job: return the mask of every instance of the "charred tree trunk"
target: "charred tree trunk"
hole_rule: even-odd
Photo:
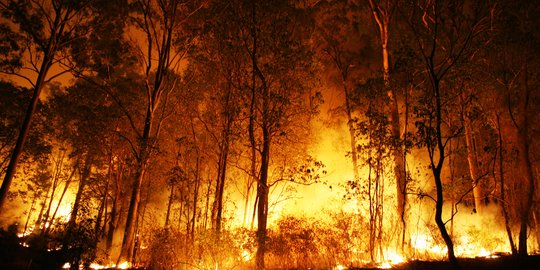
[[[525,126],[521,128],[519,132],[517,145],[521,162],[521,171],[525,174],[523,177],[523,189],[525,193],[525,197],[522,201],[520,207],[521,212],[520,219],[520,228],[519,237],[518,254],[524,256],[528,255],[527,246],[527,231],[532,209],[535,187],[532,165],[529,153],[528,130],[527,123],[524,123]]]
[[[84,190],[88,180],[91,173],[92,163],[92,157],[90,153],[87,153],[86,159],[84,163],[84,167],[80,173],[80,180],[78,190],[74,201],[70,218],[68,222],[66,232],[67,230],[66,236],[64,240],[63,249],[65,252],[69,248],[69,244],[74,236],[76,225],[77,218],[81,205]]]
[[[140,139],[140,151],[137,157],[137,167],[128,210],[123,240],[119,258],[118,257],[117,265],[125,261],[131,262],[133,257],[133,252],[135,237],[135,229],[138,216],[141,194],[142,185],[146,170],[147,163],[148,163],[151,150],[150,141],[150,133],[152,129],[152,125],[154,116],[154,108],[150,101],[147,108],[144,131]]]
[[[109,221],[107,234],[106,241],[106,250],[108,255],[111,250],[113,244],[114,236],[117,229],[117,225],[120,219],[118,213],[119,203],[121,195],[121,189],[123,176],[122,169],[122,164],[120,163],[117,170],[117,175],[115,176],[115,180],[116,188],[114,198],[112,204]]]
[[[268,173],[270,153],[270,138],[268,128],[263,126],[263,149],[261,155],[261,173],[259,182],[257,188],[258,199],[257,230],[257,241],[256,264],[258,270],[265,269],[265,265],[264,258],[266,250],[267,227],[268,209],[268,195],[269,191],[268,182]]]
[[[117,265],[126,261],[131,262],[133,258],[133,252],[135,237],[135,232],[136,222],[138,218],[138,214],[140,202],[142,184],[146,170],[146,160],[144,161],[140,160],[138,166],[134,183],[131,194],[129,206],[126,220],[126,224],[122,244],[120,255],[117,261]],[[146,159],[146,157],[141,157],[141,159]],[[147,154],[142,154],[145,156]]]
[[[535,192],[535,182],[530,155],[529,120],[528,110],[530,99],[530,91],[528,83],[528,63],[524,62],[523,67],[520,73],[522,84],[518,85],[518,90],[521,88],[517,102],[518,113],[516,116],[510,104],[510,97],[507,96],[507,102],[509,113],[515,128],[516,134],[516,145],[518,152],[519,165],[523,181],[520,185],[520,189],[525,195],[519,202],[519,214],[520,224],[518,250],[519,256],[528,256],[527,237],[528,224],[530,220]],[[507,90],[507,95],[510,95],[509,91]],[[523,55],[530,55],[526,53]]]
[[[532,208],[535,189],[534,177],[532,169],[532,165],[529,152],[528,117],[524,115],[523,125],[519,128],[517,146],[520,158],[521,170],[524,174],[523,179],[523,190],[525,194],[524,198],[521,202],[520,209],[520,228],[519,237],[518,254],[524,256],[528,255],[527,246],[527,234],[528,226],[531,215]]]
[[[200,159],[198,156],[196,163],[196,171],[195,186],[193,192],[193,212],[191,222],[191,237],[192,243],[195,239],[195,231],[197,220],[198,195],[201,178],[200,173]]]
[[[442,181],[441,174],[445,158],[445,144],[443,143],[442,124],[442,106],[440,90],[439,80],[433,72],[433,69],[431,69],[432,72],[430,76],[435,98],[435,115],[436,127],[435,125],[436,146],[431,146],[430,154],[431,166],[436,187],[436,204],[435,221],[438,227],[442,237],[447,247],[447,252],[448,260],[453,264],[455,268],[460,268],[460,267],[454,252],[454,246],[452,240],[445,227],[445,223],[442,219],[442,215],[444,202]],[[437,151],[437,160],[435,161],[434,152]]]
[[[16,168],[30,129],[31,122],[33,118],[45,80],[45,78],[51,66],[55,52],[54,44],[56,40],[51,40],[45,52],[37,80],[34,86],[34,90],[32,98],[28,107],[13,151],[0,189],[0,213],[4,213],[3,209],[11,183],[15,174]]]
[[[505,229],[507,234],[512,254],[515,255],[517,254],[517,249],[513,237],[512,231],[510,225],[510,220],[508,212],[508,207],[505,194],[505,188],[506,190],[505,181],[504,169],[503,148],[503,140],[502,133],[500,125],[500,121],[499,114],[496,115],[496,120],[498,136],[499,165],[500,183],[500,191],[501,209],[503,216],[505,225]]]
[[[43,40],[37,40],[33,38],[36,46],[43,48],[43,53],[36,80],[33,84],[34,91],[31,99],[26,111],[24,119],[14,148],[9,161],[0,190],[0,215],[4,213],[2,209],[5,203],[9,189],[16,171],[17,165],[21,155],[31,127],[31,123],[37,107],[42,90],[47,81],[47,76],[54,61],[55,56],[60,48],[66,44],[64,34],[72,30],[68,24],[80,10],[75,7],[72,3],[66,3],[55,6],[49,10],[54,10],[53,14],[44,15],[50,18],[48,26],[43,31],[43,33],[27,33],[33,36],[39,36],[44,33]],[[30,28],[30,32],[36,30]],[[79,7],[84,7],[84,4]]]
[[[173,203],[174,193],[174,183],[171,184],[171,185],[169,198],[167,208],[166,217],[164,226],[166,229],[169,225],[171,209]]]

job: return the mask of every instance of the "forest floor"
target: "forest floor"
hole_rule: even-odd
[[[525,257],[519,257],[506,255],[495,258],[486,258],[482,257],[476,258],[466,258],[459,259],[460,266],[460,270],[540,270],[540,255],[532,255]],[[410,261],[392,267],[393,270],[453,270],[455,269],[449,262],[443,261]],[[372,270],[379,269],[381,268],[353,268],[349,270]]]

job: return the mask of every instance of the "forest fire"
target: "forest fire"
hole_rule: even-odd
[[[437,0],[424,1],[258,0],[203,1],[151,0],[101,1],[5,0],[0,3],[0,200],[0,269],[224,269],[486,269],[488,263],[498,269],[523,268],[540,257],[540,199],[540,117],[540,82],[539,37],[537,33],[539,6],[524,0],[513,1]]]

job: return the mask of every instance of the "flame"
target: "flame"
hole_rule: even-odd
[[[116,268],[121,269],[128,269],[130,266],[129,262],[126,261],[121,263],[117,266],[116,267]]]
[[[251,260],[253,255],[249,250],[243,250],[242,253],[242,257],[245,262],[247,262]]]
[[[391,251],[387,253],[386,258],[387,258],[386,261],[387,262],[393,265],[398,264],[405,262],[405,260],[401,255],[394,251]]]

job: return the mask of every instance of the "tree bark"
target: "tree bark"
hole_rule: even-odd
[[[469,172],[471,179],[472,188],[474,200],[474,211],[477,213],[481,213],[483,207],[482,202],[482,198],[483,194],[479,180],[479,169],[476,148],[473,135],[472,124],[470,118],[467,114],[468,112],[466,108],[465,99],[463,92],[460,96],[462,107],[461,118],[464,129],[465,135],[464,133],[467,151],[467,159],[469,168]]]
[[[20,130],[18,138],[11,156],[11,158],[5,173],[4,179],[0,188],[0,214],[5,213],[2,209],[6,201],[9,189],[16,171],[16,168],[19,160],[30,129],[31,122],[33,118],[39,99],[42,89],[45,83],[45,78],[51,66],[55,50],[53,47],[51,40],[44,56],[38,76],[34,88],[34,92],[30,103],[27,108],[24,120]]]
[[[401,143],[402,137],[398,103],[395,89],[391,87],[390,78],[390,65],[388,44],[389,40],[389,26],[396,4],[388,1],[385,7],[375,3],[373,0],[369,0],[370,7],[374,18],[378,26],[380,35],[382,58],[384,87],[389,101],[388,108],[390,112],[390,121],[392,136],[395,140],[395,144],[391,152],[394,163],[394,173],[396,181],[396,197],[397,211],[401,225],[400,241],[403,248],[405,241],[407,219],[406,214],[406,208],[407,198],[406,193],[407,186],[405,166],[405,151]]]
[[[442,237],[447,247],[447,253],[448,259],[457,270],[461,267],[455,255],[453,243],[451,238],[447,231],[444,221],[442,219],[443,206],[444,202],[441,174],[445,158],[445,146],[443,142],[442,125],[442,105],[440,91],[439,79],[434,73],[433,66],[431,66],[430,75],[435,98],[435,117],[436,125],[435,129],[436,137],[436,146],[431,147],[436,147],[437,157],[437,161],[434,160],[434,148],[430,154],[431,166],[436,187],[436,204],[435,221],[438,227]]]
[[[517,254],[517,249],[513,237],[512,231],[510,225],[510,220],[508,212],[506,199],[505,194],[505,188],[506,190],[505,183],[504,169],[503,148],[503,139],[500,124],[499,114],[496,115],[498,137],[499,157],[499,163],[500,185],[500,189],[501,208],[505,224],[505,228],[508,238],[512,254],[515,255]]]
[[[5,174],[4,179],[0,188],[0,216],[5,212],[2,209],[6,201],[9,189],[16,171],[17,165],[21,155],[31,127],[31,123],[36,110],[40,95],[45,84],[47,75],[51,67],[59,47],[60,39],[67,30],[66,28],[68,20],[72,18],[73,14],[79,12],[70,4],[65,5],[61,5],[54,11],[54,20],[49,25],[49,37],[41,44],[36,44],[42,46],[43,50],[42,60],[36,80],[34,84],[34,91],[31,99],[26,111],[25,115],[18,137],[7,168]],[[37,33],[29,33],[32,35],[40,35]],[[40,42],[35,39],[34,42]],[[53,17],[50,13],[49,17]]]
[[[261,156],[261,173],[259,182],[257,187],[258,199],[258,211],[257,218],[258,222],[257,233],[257,240],[256,265],[259,270],[265,269],[265,265],[264,258],[266,250],[267,227],[268,209],[268,194],[269,190],[268,183],[268,174],[270,151],[270,139],[268,129],[263,126],[263,148]]]
[[[122,242],[121,252],[117,261],[117,265],[118,265],[124,262],[132,262],[133,256],[135,236],[135,232],[136,222],[138,218],[138,214],[141,194],[140,195],[143,180],[146,170],[146,166],[147,160],[143,161],[139,161],[139,162],[133,187],[127,215],[123,241]]]

